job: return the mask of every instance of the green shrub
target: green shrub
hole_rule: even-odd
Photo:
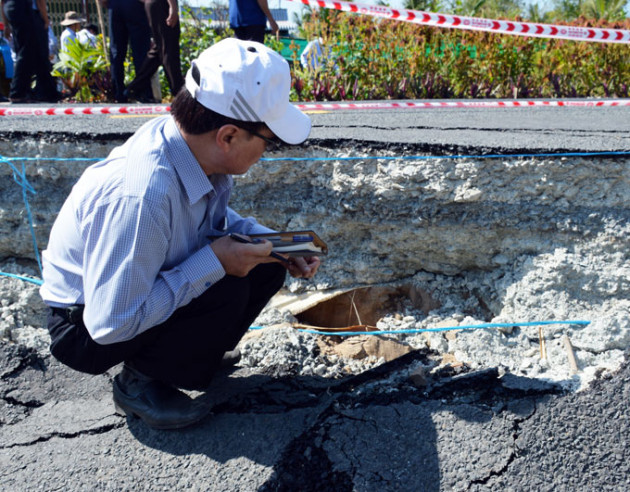
[[[555,40],[421,26],[409,23],[323,10],[305,18],[301,29],[308,40],[321,36],[332,52],[325,66],[313,71],[307,70],[294,63],[293,78],[293,98],[297,100],[332,100],[480,98],[628,97],[628,82],[630,78],[630,60],[626,45]],[[629,29],[630,21],[626,21],[605,27]],[[571,24],[584,26],[586,22],[582,19]]]
[[[75,40],[70,40],[67,44],[65,50],[59,51],[59,60],[53,67],[52,75],[61,79],[64,85],[67,96],[79,102],[87,102],[104,101],[111,97],[111,79],[109,73],[109,65],[104,55],[102,47],[102,37],[99,36],[99,44],[94,48]]]

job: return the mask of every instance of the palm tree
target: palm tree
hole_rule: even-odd
[[[555,21],[572,21],[579,17],[582,7],[583,0],[555,0],[553,9],[550,13],[551,18]]]
[[[624,10],[627,0],[584,0],[580,11],[583,16],[589,19],[615,21],[621,20],[625,19],[626,15]]]
[[[540,23],[549,23],[553,21],[548,11],[543,12],[538,4],[530,4],[527,8],[525,13],[525,17],[529,22]]]
[[[522,0],[455,0],[452,4],[451,11],[458,15],[479,17],[492,18],[511,18],[522,15],[523,9]]]
[[[436,13],[443,11],[443,6],[441,0],[405,0],[403,5],[404,9],[411,10],[417,10]]]

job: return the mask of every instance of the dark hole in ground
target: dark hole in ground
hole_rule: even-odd
[[[379,319],[386,315],[403,312],[405,305],[412,304],[415,309],[421,310],[426,314],[431,310],[439,307],[439,303],[433,299],[429,293],[413,285],[403,285],[401,286],[376,286],[357,288],[340,294],[332,298],[322,302],[296,315],[299,322],[303,324],[326,328],[339,328],[357,325],[375,326]]]

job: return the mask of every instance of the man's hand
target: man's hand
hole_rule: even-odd
[[[287,268],[291,276],[295,278],[312,278],[316,274],[321,262],[318,256],[314,256],[310,257],[302,257],[290,258],[290,262],[287,267]]]
[[[40,15],[44,23],[44,28],[48,29],[50,22],[48,14],[47,5],[46,0],[36,0],[36,4],[38,8],[39,12]]]
[[[174,27],[178,24],[179,20],[177,9],[173,11],[169,11],[169,14],[166,20],[166,24],[170,27]]]
[[[277,262],[277,260],[270,256],[272,249],[272,243],[269,241],[265,241],[255,244],[246,244],[238,242],[227,236],[214,240],[210,246],[221,263],[227,274],[238,277],[245,277],[256,265],[264,263]]]
[[[179,20],[179,15],[178,4],[177,0],[168,0],[169,8],[169,12],[166,21],[167,26],[174,27],[178,24]]]

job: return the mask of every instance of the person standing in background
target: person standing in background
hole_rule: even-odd
[[[98,43],[98,27],[94,24],[91,23],[87,25],[77,33],[77,39],[83,44],[92,48],[96,48]]]
[[[81,23],[84,22],[84,19],[80,17],[78,13],[73,11],[68,11],[65,15],[64,20],[60,22],[60,25],[64,26],[65,28],[61,35],[60,40],[60,51],[66,51],[68,43],[71,41],[77,40],[77,34],[81,27]]]
[[[128,85],[126,95],[143,102],[140,98],[139,89],[144,85],[150,83],[152,77],[161,65],[164,70],[172,95],[175,96],[184,85],[184,79],[181,68],[179,41],[180,37],[180,28],[178,6],[177,0],[144,0],[145,9],[152,34],[153,42],[144,62],[133,81]]]
[[[2,0],[1,4],[2,14],[13,35],[14,50],[16,54],[14,72],[9,96],[9,100],[15,104],[35,101],[46,102],[58,102],[61,97],[51,74],[52,68],[49,57],[48,38],[49,17],[45,0]],[[34,90],[30,87],[35,76],[36,84]]]
[[[257,41],[263,44],[266,24],[269,21],[272,33],[277,36],[278,34],[278,26],[268,6],[267,0],[229,0],[229,15],[230,27],[234,30],[236,39]]]
[[[51,26],[49,24],[48,29],[48,46],[49,58],[52,64],[56,63],[58,60],[59,42]]]
[[[10,40],[5,38],[4,31],[5,31],[5,27],[4,23],[0,23],[0,102],[8,102],[8,98],[11,82],[13,75],[13,60]]]
[[[124,73],[124,64],[127,54],[128,45],[131,44],[131,51],[136,74],[139,71],[151,46],[151,29],[148,22],[143,3],[139,0],[99,0],[104,7],[108,9],[110,44],[111,74],[114,91],[114,99],[121,103],[128,102],[125,94]],[[149,83],[144,86],[138,86],[138,93],[147,98],[151,97],[151,88]]]

